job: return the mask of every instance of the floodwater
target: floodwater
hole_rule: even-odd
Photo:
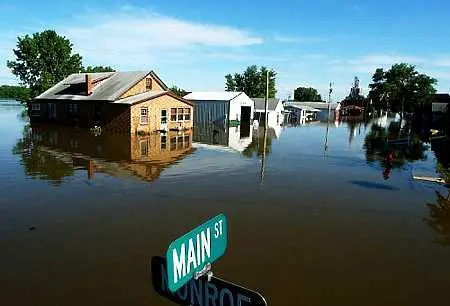
[[[444,305],[450,304],[450,219],[449,190],[439,184],[414,181],[412,175],[436,176],[437,155],[442,163],[448,162],[448,147],[422,142],[415,138],[407,144],[401,141],[390,145],[396,150],[395,160],[388,167],[383,155],[392,125],[383,121],[330,123],[314,123],[293,127],[276,127],[269,130],[264,155],[263,133],[252,128],[234,127],[227,130],[200,126],[192,133],[132,138],[113,135],[94,136],[82,130],[31,126],[21,117],[22,107],[1,101],[0,110],[0,295],[2,305],[173,305],[155,293],[151,285],[150,261],[153,256],[163,256],[170,242],[211,217],[223,212],[229,220],[229,245],[225,256],[212,265],[215,275],[261,293],[270,305]]]

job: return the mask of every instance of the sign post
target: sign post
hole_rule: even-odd
[[[176,291],[192,279],[208,274],[208,278],[211,278],[212,274],[210,271],[212,263],[224,255],[228,243],[227,228],[228,224],[225,215],[221,214],[211,219],[172,242],[169,246],[166,253],[167,265],[167,270],[168,290],[172,292]]]
[[[212,276],[209,280],[205,278],[191,279],[175,292],[170,291],[168,287],[168,281],[166,268],[167,266],[165,258],[157,256],[152,258],[151,264],[152,276],[152,283],[156,292],[160,295],[179,305],[186,306],[190,305],[197,306],[205,306],[209,305],[224,306],[268,306],[263,296],[258,293],[214,276]]]

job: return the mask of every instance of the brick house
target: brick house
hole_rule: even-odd
[[[132,134],[142,133],[146,134],[160,130],[184,130],[192,128],[193,109],[192,103],[172,93],[156,74],[152,71],[133,71],[125,72],[85,73],[72,74],[32,100],[28,105],[28,111],[31,122],[43,122],[84,127],[100,126],[102,130]]]

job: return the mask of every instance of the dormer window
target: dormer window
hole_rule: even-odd
[[[146,90],[152,90],[152,80],[149,76],[147,79],[146,77]]]

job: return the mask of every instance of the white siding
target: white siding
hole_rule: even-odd
[[[241,108],[242,106],[246,106],[251,107],[251,111],[250,115],[251,117],[251,121],[253,120],[254,108],[254,102],[244,93],[243,93],[238,96],[232,100],[230,102],[230,116],[229,120],[236,120],[240,121],[241,119]]]

